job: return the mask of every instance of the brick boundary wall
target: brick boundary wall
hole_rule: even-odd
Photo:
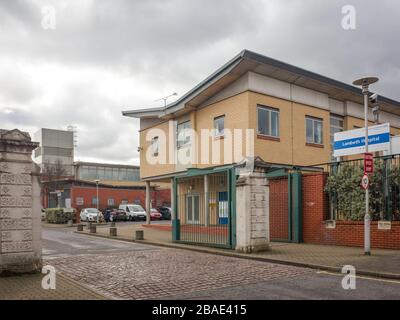
[[[330,245],[364,247],[364,223],[361,221],[336,221],[336,228],[327,230],[325,220],[329,219],[329,204],[328,195],[323,191],[327,178],[327,174],[320,174],[304,174],[302,181],[303,203],[303,241],[306,243]],[[400,249],[400,221],[396,221],[392,222],[392,230],[378,230],[378,222],[374,221],[371,224],[371,247],[385,249]]]
[[[303,243],[345,246],[363,247],[364,243],[364,223],[361,221],[336,221],[336,225],[335,229],[328,229],[326,223],[329,218],[329,201],[328,196],[324,191],[324,187],[328,176],[327,173],[314,173],[310,174],[303,174],[302,179]],[[269,180],[270,190],[270,232],[272,240],[284,240],[288,238],[288,181],[286,177]],[[371,248],[394,249],[400,250],[400,221],[393,221],[391,230],[378,230],[378,222],[371,222]]]

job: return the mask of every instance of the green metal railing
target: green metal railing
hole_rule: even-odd
[[[177,242],[227,248],[234,248],[236,244],[235,195],[236,174],[233,168],[218,170],[199,170],[201,169],[190,170],[186,176],[175,178],[173,187],[175,204],[175,219],[173,219],[173,240]],[[205,179],[207,179],[209,191],[205,193]]]
[[[351,160],[331,163],[328,165],[329,171],[329,176],[326,188],[329,194],[330,204],[330,219],[341,220],[362,220],[365,197],[361,189],[361,180],[364,170],[364,163],[363,159]],[[375,172],[369,176],[371,181],[370,188],[370,208],[373,220],[400,220],[400,155],[375,157],[374,162]]]

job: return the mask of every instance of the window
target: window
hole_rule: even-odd
[[[263,135],[274,137],[279,137],[279,110],[277,109],[262,106],[258,106],[258,134]]]
[[[93,197],[92,200],[92,205],[97,205],[97,197]]]
[[[191,142],[191,131],[190,133],[191,126],[190,121],[186,121],[188,122],[181,123],[177,125],[177,149],[189,146]]]
[[[113,198],[109,198],[107,202],[108,206],[114,206],[115,204],[115,200]]]
[[[338,116],[334,115],[331,115],[330,120],[330,141],[332,149],[333,150],[334,141],[334,137],[335,133],[342,132],[344,129],[344,124],[343,117]]]
[[[152,153],[153,157],[158,157],[159,151],[159,137],[157,136],[153,138],[152,137],[151,143]]]
[[[224,136],[224,128],[225,116],[221,116],[214,118],[214,122],[215,136],[218,137]]]
[[[322,119],[314,118],[310,117],[306,117],[306,142],[312,144],[317,144],[322,145],[323,143],[323,123]]]
[[[83,206],[84,204],[84,198],[80,197],[77,197],[76,200],[76,205],[79,206]]]

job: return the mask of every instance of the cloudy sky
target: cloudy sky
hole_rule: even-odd
[[[154,101],[173,92],[183,94],[245,48],[349,83],[356,77],[366,74],[378,75],[382,80],[374,87],[379,93],[400,100],[399,80],[400,76],[400,2],[395,0],[368,1],[364,0],[128,0],[70,0],[66,1],[58,0],[0,0],[0,128],[18,128],[32,133],[41,127],[64,129],[69,125],[77,125],[78,137],[77,160],[97,161],[138,164],[138,120],[121,117],[121,111],[163,105]],[[342,9],[343,5],[353,5],[356,10],[356,30],[344,30],[341,23],[343,18]],[[50,21],[43,16],[55,9],[55,29],[48,28]]]

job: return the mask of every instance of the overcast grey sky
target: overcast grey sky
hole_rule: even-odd
[[[368,74],[378,75],[382,80],[373,88],[381,94],[400,100],[399,80],[400,72],[400,2],[395,0],[378,1],[356,0],[140,0],[74,0],[40,0],[22,1],[0,0],[0,128],[18,128],[32,133],[41,127],[64,129],[71,124],[78,126],[78,140],[77,159],[82,160],[138,164],[138,120],[121,117],[121,110],[163,105],[153,101],[173,92],[183,94],[245,48],[349,83],[357,76]],[[341,23],[343,16],[341,10],[344,5],[353,5],[356,9],[356,30],[343,30]],[[43,29],[42,24],[44,6],[53,6],[56,13],[56,29]]]

